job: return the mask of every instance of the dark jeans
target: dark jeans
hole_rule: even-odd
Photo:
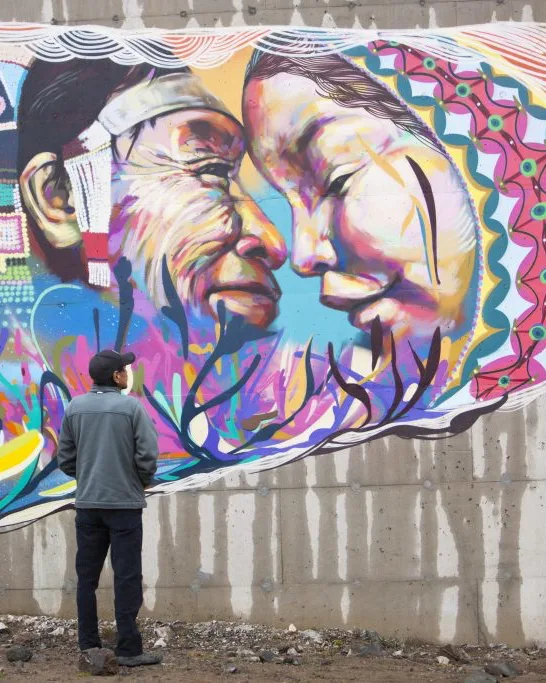
[[[142,589],[142,509],[88,509],[76,508],[76,532],[77,544],[76,569],[78,580],[77,590],[78,632],[80,650],[101,646],[98,625],[96,591],[109,547],[111,551],[111,561],[114,573],[115,612],[118,635],[116,656],[135,656],[142,653],[142,639],[136,623],[136,619],[143,600]]]

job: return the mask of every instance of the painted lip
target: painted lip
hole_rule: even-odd
[[[268,285],[256,281],[250,282],[239,282],[227,283],[220,285],[214,285],[207,290],[207,298],[214,294],[229,293],[237,294],[238,293],[247,293],[262,297],[266,297],[270,299],[274,302],[278,302],[281,296],[281,292],[278,286]]]
[[[322,281],[320,300],[324,305],[334,309],[349,312],[356,308],[371,304],[387,295],[400,281],[400,273],[395,273],[388,282],[382,285],[373,280],[359,276],[331,271],[324,274]]]

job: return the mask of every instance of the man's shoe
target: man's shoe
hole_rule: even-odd
[[[143,653],[136,656],[117,656],[117,661],[120,666],[134,667],[139,666],[160,664],[163,658],[162,655],[153,653]]]

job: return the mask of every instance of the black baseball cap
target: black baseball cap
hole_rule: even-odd
[[[127,365],[132,364],[135,360],[135,354],[131,352],[121,354],[113,350],[103,350],[91,358],[89,365],[89,374],[96,384],[106,384],[110,383],[114,372],[120,370]]]

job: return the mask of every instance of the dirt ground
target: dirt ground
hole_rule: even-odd
[[[485,683],[484,668],[505,663],[517,669],[513,677],[522,683],[546,681],[546,649],[534,648],[519,650],[500,645],[488,647],[465,646],[445,648],[412,640],[400,641],[385,639],[373,631],[313,630],[278,630],[263,626],[237,623],[211,622],[197,624],[167,623],[143,620],[141,624],[146,648],[158,650],[165,656],[162,665],[135,669],[120,668],[119,674],[109,678],[130,681],[154,681],[204,683],[228,681],[235,683],[285,683],[318,681],[391,683],[451,681]],[[80,681],[91,676],[78,670],[78,654],[75,622],[44,617],[15,617],[7,615],[0,618],[0,680],[5,681]],[[26,648],[33,654],[29,662],[9,662],[6,655],[15,646]],[[112,646],[115,638],[114,624],[103,621],[101,628],[104,647]],[[504,680],[498,672],[488,681]]]

